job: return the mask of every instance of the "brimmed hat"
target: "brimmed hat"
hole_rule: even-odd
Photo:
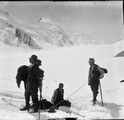
[[[36,61],[38,57],[35,55],[33,55],[29,58],[32,59],[35,61]]]
[[[89,58],[89,61],[94,62],[95,61],[94,58]]]

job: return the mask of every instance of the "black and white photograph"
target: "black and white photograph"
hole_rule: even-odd
[[[0,120],[78,120],[101,119],[124,119],[124,2],[115,0],[91,1],[84,0],[82,1],[0,1]]]

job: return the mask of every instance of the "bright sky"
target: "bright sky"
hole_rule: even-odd
[[[89,2],[81,2],[83,1],[77,2],[55,2],[41,1],[43,2],[35,1],[30,2],[26,1],[28,2],[1,2],[1,9],[5,10],[11,13],[16,17],[20,19],[25,20],[32,22],[36,22],[39,18],[43,16],[47,16],[51,17],[53,21],[55,21],[65,28],[68,29],[79,32],[80,33],[93,33],[101,39],[108,43],[112,43],[122,39],[123,35],[123,33],[122,29],[123,23],[122,19],[123,17],[122,12],[123,14],[122,7],[122,1],[117,1]]]

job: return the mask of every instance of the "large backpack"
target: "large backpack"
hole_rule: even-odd
[[[24,65],[20,66],[17,70],[16,79],[17,86],[20,87],[21,80],[22,82],[23,80],[26,84],[27,81],[28,73],[28,66]]]

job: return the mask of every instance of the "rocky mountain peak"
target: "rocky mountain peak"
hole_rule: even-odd
[[[15,31],[15,36],[19,37],[18,38],[18,41],[19,45],[23,43],[27,45],[31,48],[36,49],[41,49],[41,47],[32,39],[30,35],[29,35],[24,31],[18,28],[16,28]]]

